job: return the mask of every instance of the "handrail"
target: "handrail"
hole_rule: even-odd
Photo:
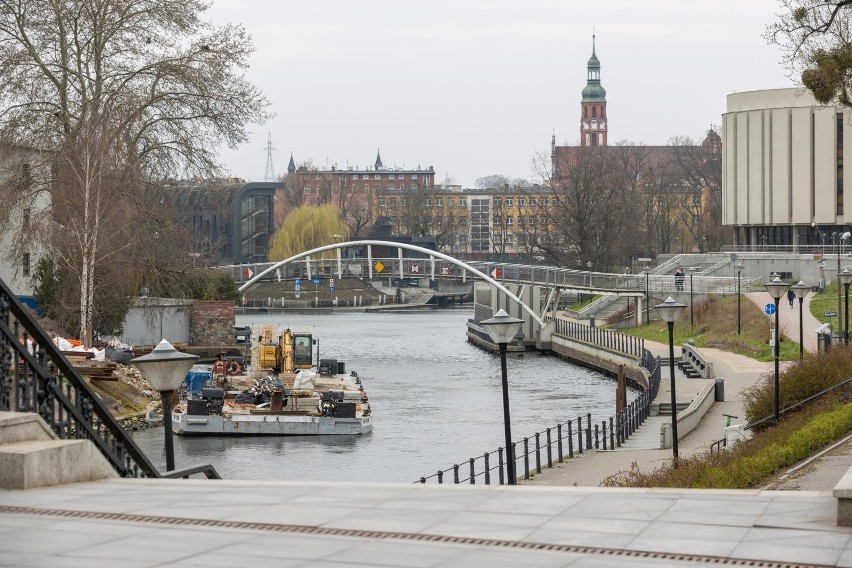
[[[0,410],[37,413],[61,439],[89,439],[122,477],[164,477],[121,426],[39,325],[25,309],[5,283],[0,279]],[[197,466],[209,477],[208,468],[217,477],[216,470],[209,466]]]
[[[577,421],[569,420],[523,438],[520,442],[512,442],[512,455],[515,456],[517,475],[529,480],[534,473],[541,473],[543,467],[552,468],[554,462],[561,463],[574,457],[575,451],[580,454],[587,450],[613,450],[623,444],[650,415],[651,405],[658,391],[661,375],[659,358],[644,350],[641,356],[640,365],[650,372],[649,386],[615,416],[594,424],[591,413],[578,416]],[[413,483],[424,484],[433,479],[442,485],[447,475],[452,473],[452,483],[457,484],[465,483],[476,484],[478,478],[486,485],[491,485],[493,472],[497,472],[497,484],[502,485],[508,482],[506,477],[508,469],[505,465],[505,447],[500,447],[495,450],[468,459],[428,476],[423,476]],[[520,444],[523,448],[520,454],[517,450]]]
[[[784,414],[821,397],[852,382],[852,377],[823,390],[803,400],[784,408],[779,411],[779,416]],[[774,421],[774,413],[757,421],[746,425],[743,430],[749,430],[767,422]],[[726,437],[714,442],[710,445],[710,453],[712,454],[721,451],[721,447],[726,447]]]

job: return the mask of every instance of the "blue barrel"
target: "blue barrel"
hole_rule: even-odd
[[[209,367],[201,365],[194,365],[187,374],[184,380],[187,385],[190,396],[200,396],[202,389],[207,381],[211,380],[212,376],[212,373]]]

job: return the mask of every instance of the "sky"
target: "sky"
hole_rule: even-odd
[[[267,163],[267,139],[271,134],[275,175],[285,174],[291,151],[297,164],[310,160],[315,166],[371,167],[380,148],[385,167],[434,167],[436,183],[447,181],[473,188],[477,178],[495,174],[535,181],[539,174],[535,159],[549,156],[552,133],[559,144],[578,144],[581,90],[585,87],[593,33],[608,105],[609,144],[624,140],[660,146],[676,135],[700,139],[712,125],[720,125],[728,93],[795,86],[781,62],[781,51],[763,38],[766,25],[777,19],[778,0],[376,0],[214,0],[206,17],[215,24],[241,23],[254,38],[256,49],[246,76],[265,92],[275,116],[264,125],[250,125],[251,141],[236,149],[224,148],[220,155],[228,175],[263,182]]]

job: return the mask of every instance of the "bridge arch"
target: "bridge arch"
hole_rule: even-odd
[[[389,241],[369,240],[360,240],[336,243],[319,247],[300,253],[278,262],[252,277],[237,289],[242,293],[247,290],[262,278],[279,268],[297,260],[330,250],[339,250],[355,246],[384,246],[398,248],[424,254],[450,263],[473,275],[478,277],[492,285],[504,294],[528,314],[541,328],[545,327],[545,323],[537,313],[517,296],[495,279],[462,261],[445,254],[426,248],[414,245]]]

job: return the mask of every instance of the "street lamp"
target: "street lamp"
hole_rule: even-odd
[[[193,365],[200,357],[177,351],[169,342],[163,339],[150,354],[132,359],[130,363],[136,366],[151,386],[160,393],[163,409],[163,420],[165,436],[166,470],[170,471],[175,470],[172,428],[173,391],[178,389]]]
[[[838,280],[844,286],[845,302],[844,326],[845,334],[844,344],[849,345],[849,333],[848,329],[849,321],[849,306],[848,302],[849,292],[849,287],[852,282],[852,272],[850,272],[848,267],[838,274]]]
[[[741,335],[741,274],[744,267],[743,263],[739,262],[735,266],[737,273],[737,335]]]
[[[508,485],[516,485],[517,477],[515,473],[515,460],[512,446],[510,413],[506,361],[507,344],[514,341],[523,324],[523,320],[511,317],[502,308],[492,317],[479,323],[485,329],[494,343],[498,345],[501,361],[503,406]]]
[[[834,245],[834,234],[838,235],[838,243],[836,251],[838,280],[839,280],[841,271],[840,266],[841,265],[840,260],[841,249],[843,241],[850,237],[850,232],[841,233],[833,233],[832,242]],[[840,305],[841,304],[840,297],[840,285],[838,284],[837,297],[838,301],[837,305],[838,321],[839,323]],[[848,327],[844,323],[844,329],[848,337]]]
[[[678,452],[677,409],[674,363],[674,341],[673,334],[674,324],[680,316],[687,305],[675,302],[671,296],[666,301],[654,307],[661,319],[667,323],[669,339],[670,383],[672,415],[672,440],[673,462],[674,467],[677,467]]]
[[[801,281],[800,281],[795,285],[790,288],[799,301],[800,344],[800,361],[803,357],[803,300],[810,288]],[[849,277],[852,277],[851,273]]]
[[[775,421],[778,422],[779,418],[779,351],[780,341],[779,318],[779,301],[786,293],[790,285],[782,281],[776,276],[773,280],[765,285],[767,292],[771,295],[774,300],[775,310],[775,331],[774,354],[774,413]]]

